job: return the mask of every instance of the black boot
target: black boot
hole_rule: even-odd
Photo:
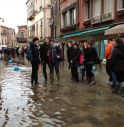
[[[115,88],[113,89],[112,93],[118,94],[119,88],[120,90],[120,82],[117,81],[115,84]]]
[[[60,73],[56,73],[57,77],[57,80],[60,81]]]
[[[53,83],[54,78],[53,77],[53,73],[50,73],[50,82]]]

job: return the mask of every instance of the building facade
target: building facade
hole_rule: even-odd
[[[71,33],[73,31],[77,31],[79,27],[79,15],[78,15],[79,13],[78,0],[60,0],[60,12],[61,20],[60,25],[61,23],[61,27],[60,32],[61,30],[61,36],[65,35],[63,34]]]
[[[105,31],[119,24],[124,24],[124,0],[77,0],[79,1],[73,0],[60,0],[60,4],[61,20],[61,33],[62,37],[65,41],[80,40],[94,41],[95,43],[95,45],[101,59],[105,58],[104,57],[104,51],[106,43],[108,38],[117,39],[115,38],[119,35],[118,34],[110,35],[104,35]],[[124,33],[122,34],[123,36],[124,34]]]
[[[51,36],[52,38],[56,38],[59,39],[60,37],[60,29],[61,27],[60,22],[61,24],[60,20],[61,18],[59,17],[61,17],[60,13],[59,0],[52,0],[51,7]]]
[[[18,30],[17,37],[16,36],[17,41],[19,44],[23,43],[24,44],[25,43],[26,45],[27,41],[27,25],[21,25],[23,26],[18,26]]]
[[[40,39],[42,39],[46,37],[51,37],[51,30],[50,26],[51,18],[51,0],[29,0],[26,2],[27,8],[27,19],[28,39],[33,38],[35,36],[36,36]]]
[[[16,42],[15,37],[15,29],[10,28],[2,25],[0,25],[0,46],[3,46],[1,45],[6,46],[14,46]]]

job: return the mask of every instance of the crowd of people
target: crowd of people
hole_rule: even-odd
[[[71,78],[72,80],[77,82],[81,81],[86,83],[86,82],[92,85],[94,85],[96,82],[94,77],[95,65],[101,63],[101,61],[99,58],[93,42],[83,41],[79,42],[75,42],[69,43],[67,45],[67,56],[68,60],[69,68],[71,71]],[[49,69],[50,75],[50,81],[53,82],[54,77],[53,79],[54,70],[55,70],[57,77],[58,80],[60,80],[60,75],[59,64],[63,59],[63,55],[61,46],[59,42],[54,40],[50,40],[46,37],[44,41],[42,45],[41,43],[39,50],[37,44],[37,42],[40,40],[36,37],[35,37],[30,44],[31,49],[33,58],[31,62],[32,64],[32,69],[31,84],[38,84],[38,65],[41,64],[43,65],[43,72],[45,80],[46,85],[48,80],[46,68],[47,64]],[[106,71],[109,77],[110,77],[109,81],[111,82],[112,92],[114,93],[118,93],[119,89],[123,95],[124,93],[124,88],[123,84],[124,80],[124,67],[123,69],[124,61],[124,43],[123,39],[119,38],[114,42],[110,40],[108,40],[108,44],[106,46],[105,53],[106,61],[107,59],[106,66]],[[80,69],[81,79],[80,81],[79,71]],[[86,77],[85,81],[84,77]]]
[[[16,56],[20,58],[24,58],[25,56],[26,51],[27,47],[24,47],[20,45],[21,46],[15,47],[8,47],[10,46],[2,48],[0,51],[1,57],[4,56],[8,58],[9,59],[15,58]]]
[[[58,41],[49,40],[48,38],[45,38],[44,43],[42,43],[39,47],[41,48],[38,48],[37,44],[39,41],[40,40],[36,37],[34,38],[33,39],[31,43],[30,41],[30,46],[32,54],[31,65],[32,63],[32,68],[31,83],[32,85],[36,84],[34,85],[38,84],[38,68],[39,64],[42,64],[44,77],[45,79],[45,84],[47,84],[48,78],[46,68],[47,70],[47,66],[48,66],[50,73],[50,81],[53,82],[53,78],[54,72],[55,70],[58,81],[60,80],[60,75],[59,64],[63,59],[63,55],[61,46],[58,42]]]
[[[60,80],[60,73],[59,64],[63,59],[63,54],[61,46],[59,42],[54,40],[50,40],[47,38],[45,38],[44,42],[40,46],[40,48],[38,48],[37,44],[39,40],[36,36],[30,43],[30,47],[32,52],[32,57],[31,61],[32,65],[32,69],[31,84],[37,84],[38,82],[38,65],[41,64],[43,65],[43,72],[45,80],[45,84],[46,84],[48,80],[46,68],[47,64],[50,72],[50,81],[53,82],[53,80],[54,70],[55,70],[57,77],[58,80]],[[86,82],[91,84],[92,85],[96,83],[94,77],[94,65],[100,63],[100,61],[98,57],[96,49],[94,47],[92,42],[82,42],[78,43],[74,42],[75,43],[68,43],[67,48],[67,54],[69,66],[69,69],[71,69],[71,75],[72,80],[74,80],[78,82],[80,81],[79,76],[79,67],[82,78],[82,82],[84,81],[84,77],[86,73]]]
[[[58,81],[60,81],[60,68],[59,66],[61,61],[63,61],[63,50],[61,44],[56,40],[50,40],[47,38],[44,39],[43,43],[39,44],[39,39],[35,36],[30,43],[29,41],[29,46],[24,48],[25,47],[21,46],[17,48],[10,48],[10,47],[3,49],[5,50],[0,51],[1,55],[3,53],[14,58],[16,56],[23,58],[26,56],[27,60],[30,61],[31,65],[32,65],[31,84],[34,86],[38,84],[38,74],[39,64],[42,64],[43,73],[45,81],[44,85],[45,84],[47,84],[48,80],[47,66],[49,70],[50,80],[51,84],[54,80],[54,72],[56,72],[56,76]],[[92,85],[96,84],[95,78],[94,77],[94,73],[96,69],[96,65],[101,63],[101,61],[98,56],[97,52],[94,46],[94,42],[82,41],[78,42],[75,42],[67,43],[67,52],[68,68],[70,69],[71,75],[71,79],[76,82],[84,82],[89,84]],[[121,92],[122,96],[124,96],[124,66],[123,68],[124,62],[124,40],[123,38],[119,38],[115,40],[117,41],[112,41],[112,39],[109,39],[105,49],[106,67],[106,71],[109,77],[109,83],[111,84],[112,92],[115,93]]]

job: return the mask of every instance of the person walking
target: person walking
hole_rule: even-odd
[[[124,83],[124,66],[123,68],[124,64],[124,42],[122,38],[120,38],[116,40],[116,45],[114,49],[113,50],[112,55],[110,61],[110,68],[112,71],[113,72],[114,72],[116,78],[116,82],[114,90],[111,92],[115,93],[119,93],[118,92],[120,88],[121,87],[121,93],[123,97],[124,95],[124,86],[121,86],[121,84],[123,81]]]
[[[51,69],[50,53],[50,47],[51,45],[49,39],[46,37],[44,40],[44,44],[43,42],[40,46],[40,50],[39,48],[41,62],[43,66],[43,72],[45,80],[45,84],[47,84],[48,77],[47,76],[46,66],[48,65],[48,67],[50,71],[50,79],[54,78],[53,77],[53,75]]]
[[[31,43],[30,41],[30,45],[32,56],[31,64],[32,66],[31,82],[32,85],[37,85],[38,83],[38,68],[40,63],[39,52],[37,45],[37,44],[39,40],[39,38],[35,37],[34,37],[32,41]]]

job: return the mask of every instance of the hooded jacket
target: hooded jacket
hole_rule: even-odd
[[[41,62],[45,61],[43,62],[49,62],[50,57],[49,59],[50,55],[50,45],[48,45],[45,43],[43,43],[40,47],[40,51],[39,49],[40,53]]]
[[[30,46],[32,54],[32,63],[39,64],[40,64],[39,52],[38,49],[37,45],[33,42],[30,42]]]

